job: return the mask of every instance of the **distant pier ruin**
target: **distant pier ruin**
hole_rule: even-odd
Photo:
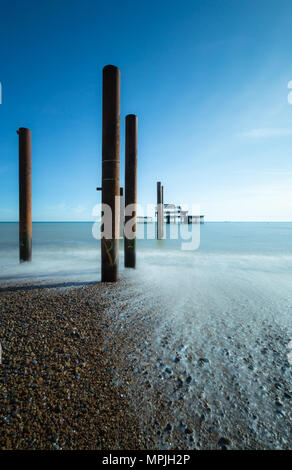
[[[157,182],[157,204],[156,208],[155,213],[157,224],[157,239],[162,239],[164,235],[164,223],[168,224],[172,223],[189,224],[204,224],[204,215],[190,215],[187,210],[183,210],[182,206],[169,203],[164,203],[164,188],[161,184],[161,182]],[[147,221],[144,217],[144,221],[147,222]]]

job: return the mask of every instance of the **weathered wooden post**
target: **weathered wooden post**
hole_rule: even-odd
[[[125,153],[125,227],[124,250],[124,263],[125,267],[134,268],[136,267],[136,222],[137,186],[137,148],[138,144],[137,142],[138,120],[137,115],[126,115],[126,130]]]
[[[118,280],[119,235],[119,206],[116,202],[119,200],[120,186],[120,70],[116,67],[112,65],[104,66],[103,73],[103,98],[102,121],[102,204],[108,206],[111,210],[110,215],[105,218],[107,211],[103,210],[104,216],[104,225],[105,232],[102,233],[101,246],[101,264],[102,282],[113,282]],[[108,233],[108,229],[111,224],[111,233]]]
[[[161,182],[157,182],[157,239],[163,239],[164,233],[164,217],[163,198],[163,192]]]
[[[32,227],[31,204],[31,133],[30,129],[24,128],[20,128],[17,132],[19,136],[19,257],[21,262],[31,261],[32,255]]]

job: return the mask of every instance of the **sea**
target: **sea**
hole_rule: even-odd
[[[117,335],[121,325],[133,330],[137,316],[154,316],[156,324],[154,335],[145,342],[143,351],[137,352],[138,364],[147,363],[153,372],[152,383],[159,388],[163,384],[163,393],[169,403],[179,399],[183,405],[172,410],[172,429],[180,429],[188,420],[199,421],[199,435],[192,434],[192,439],[185,448],[209,447],[208,438],[212,433],[227,439],[231,448],[291,449],[292,391],[292,223],[209,222],[194,227],[192,250],[182,245],[186,234],[176,233],[175,223],[165,227],[165,240],[155,240],[156,224],[138,224],[137,255],[137,266],[136,270],[123,268],[123,240],[120,241],[120,276],[123,281],[121,289],[116,297],[116,302],[125,305],[125,299],[132,298],[118,316]],[[33,224],[33,262],[18,264],[18,223],[0,223],[0,287],[18,283],[37,283],[43,286],[80,286],[100,281],[100,241],[93,237],[93,223],[37,223]],[[169,437],[162,433],[159,438],[159,448],[171,448]],[[180,382],[176,387],[178,373]]]
[[[137,270],[149,267],[163,269],[166,265],[168,270],[176,271],[182,269],[187,276],[188,270],[205,270],[209,265],[212,276],[212,266],[225,267],[227,272],[223,273],[228,276],[228,266],[239,274],[245,268],[257,273],[258,282],[268,272],[273,276],[280,273],[290,281],[292,257],[292,223],[281,223],[211,222],[192,226],[194,243],[190,243],[192,234],[184,240],[181,236],[178,224],[165,225],[165,240],[155,240],[156,227],[154,223],[137,224]],[[94,237],[95,231],[93,222],[33,222],[33,263],[18,264],[18,223],[1,223],[0,224],[0,280],[50,277],[58,279],[74,279],[84,281],[100,281],[100,241]],[[123,262],[123,241],[120,240],[120,272],[124,273]]]

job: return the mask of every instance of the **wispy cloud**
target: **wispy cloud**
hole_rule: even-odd
[[[62,202],[55,205],[53,205],[47,206],[48,211],[49,210],[62,212],[65,211],[71,212],[78,213],[78,214],[83,213],[88,209],[85,205],[79,204],[76,206],[72,206],[64,202]]]
[[[83,219],[90,220],[90,211],[88,206],[82,204],[72,205],[66,202],[62,201],[53,205],[47,205],[45,210],[46,216],[48,220],[79,220]],[[38,217],[38,221],[44,218],[42,217]]]
[[[252,129],[248,131],[240,133],[240,136],[249,138],[258,139],[276,137],[291,136],[292,134],[292,128],[255,128],[257,129]]]
[[[9,209],[4,208],[0,208],[0,213],[9,214],[13,214],[13,211]]]
[[[72,207],[72,209],[75,213],[79,214],[83,213],[87,211],[87,207],[83,205],[80,204],[75,207]]]

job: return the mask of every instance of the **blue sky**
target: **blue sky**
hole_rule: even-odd
[[[155,203],[157,179],[164,183],[166,202],[198,204],[208,220],[292,220],[292,106],[288,102],[288,83],[292,78],[292,56],[291,1],[271,0],[113,1],[80,0],[40,2],[1,1],[0,34],[0,80],[2,84],[2,103],[0,107],[0,220],[18,220],[18,143],[16,131],[17,127],[29,127],[32,131],[33,185],[33,220],[92,220],[91,212],[100,196],[95,189],[101,182],[101,87],[102,67],[107,64],[117,65],[121,70],[121,161],[121,179],[124,179],[124,118],[127,113],[136,113],[139,118],[138,200],[144,206],[148,203]]]

